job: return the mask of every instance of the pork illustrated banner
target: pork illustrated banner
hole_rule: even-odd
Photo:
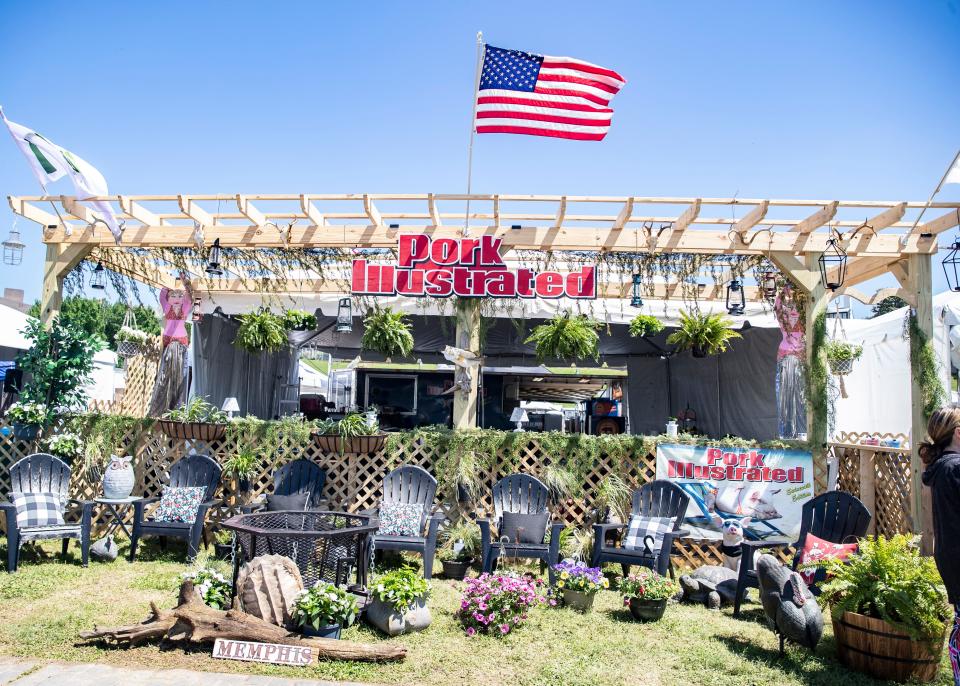
[[[717,539],[723,538],[715,518],[727,519],[751,517],[744,530],[748,540],[783,539],[795,540],[799,534],[802,505],[813,496],[813,461],[811,453],[800,451],[756,448],[748,449],[725,446],[712,447],[674,444],[660,444],[657,449],[657,478],[671,481],[683,489],[690,498],[685,525],[694,538]]]

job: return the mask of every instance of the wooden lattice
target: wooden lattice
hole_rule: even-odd
[[[150,340],[143,348],[143,353],[124,360],[125,376],[125,388],[111,401],[94,400],[89,403],[88,408],[91,412],[139,417],[146,416],[159,366],[160,354],[160,338],[156,337]]]
[[[845,444],[833,444],[828,455],[837,460],[838,472],[838,488],[858,496],[873,514],[869,532],[887,536],[899,533],[911,533],[914,529],[910,510],[911,494],[911,454],[909,448],[891,448],[880,446]]]

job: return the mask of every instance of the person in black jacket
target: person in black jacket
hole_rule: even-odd
[[[931,489],[936,563],[945,585],[950,603],[955,607],[955,622],[948,644],[955,685],[960,686],[960,406],[946,406],[934,412],[928,422],[928,440],[921,443],[919,449],[920,456],[926,466],[923,475],[923,483]]]

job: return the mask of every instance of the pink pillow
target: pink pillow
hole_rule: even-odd
[[[801,569],[805,564],[817,562],[828,559],[844,560],[858,552],[858,543],[836,544],[822,539],[811,534],[807,534],[800,558],[800,575],[808,586],[814,583],[817,568]]]

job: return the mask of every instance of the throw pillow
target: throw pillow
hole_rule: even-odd
[[[421,521],[423,513],[423,505],[418,503],[383,503],[379,511],[379,534],[387,536],[401,536],[412,537],[421,535]]]
[[[194,523],[205,492],[205,487],[172,487],[168,486],[163,488],[159,505],[154,513],[154,520],[160,522],[171,522]]]
[[[654,517],[638,515],[631,515],[626,535],[623,540],[623,549],[640,550],[652,555],[658,555],[661,550],[666,533],[673,530],[675,523],[675,518],[667,517]]]
[[[12,499],[17,511],[17,527],[35,527],[61,525],[65,523],[63,515],[64,497],[61,493],[14,493]]]
[[[804,582],[809,586],[814,584],[819,568],[815,567],[805,568],[805,565],[829,559],[844,560],[858,552],[858,543],[838,544],[827,541],[808,533],[806,537],[799,561],[798,570]]]
[[[266,511],[305,511],[307,508],[307,503],[310,493],[294,493],[296,494],[284,495],[270,494],[266,496]]]
[[[524,514],[504,511],[499,529],[500,539],[506,538],[510,544],[543,544],[549,516],[548,512],[529,514]]]

